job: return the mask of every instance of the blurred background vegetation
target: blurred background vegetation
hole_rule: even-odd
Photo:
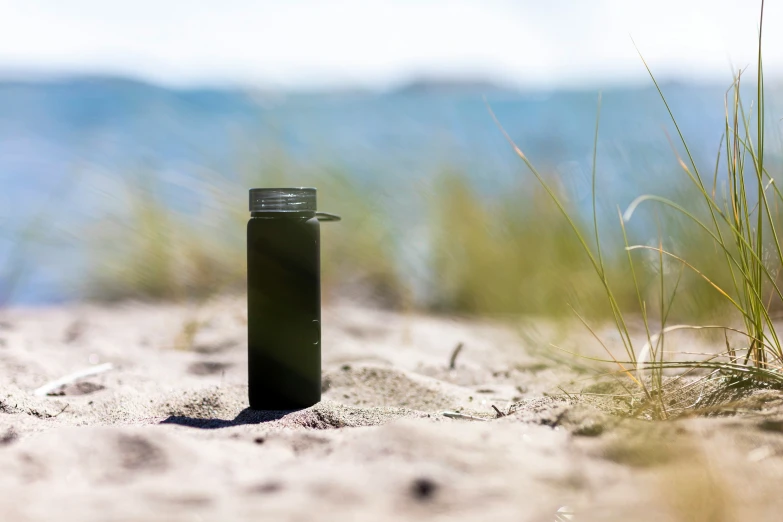
[[[402,255],[408,241],[413,241],[404,223],[395,222],[394,209],[384,208],[370,189],[362,189],[349,175],[333,167],[306,170],[280,154],[274,167],[248,171],[239,184],[211,171],[197,180],[210,203],[199,206],[199,212],[179,212],[170,206],[156,188],[155,172],[144,171],[124,179],[129,213],[107,217],[92,225],[88,233],[91,269],[83,283],[83,297],[105,302],[129,299],[181,301],[200,300],[222,293],[242,294],[245,283],[246,188],[256,186],[318,186],[320,208],[341,213],[343,222],[321,226],[324,301],[346,300],[392,309],[416,309],[435,313],[512,318],[522,315],[571,316],[574,311],[591,319],[609,318],[604,290],[568,223],[543,189],[523,176],[502,193],[489,197],[474,186],[469,175],[454,168],[442,168],[427,191],[417,196],[424,229],[424,250],[415,251],[413,260]],[[652,318],[660,306],[660,270],[669,289],[678,288],[671,318],[682,320],[716,320],[728,312],[724,299],[699,276],[671,259],[660,260],[656,252],[633,252],[637,280]],[[657,246],[659,241],[723,288],[730,288],[729,275],[711,238],[682,215],[665,208],[647,207],[639,210],[641,227],[628,226],[630,242]],[[601,209],[602,243],[610,281],[621,304],[629,308],[639,306],[624,247],[619,219],[610,209]],[[589,237],[592,233],[593,221],[562,190],[560,196]],[[684,185],[663,194],[686,206],[697,200],[692,189]],[[559,188],[565,185],[555,174],[550,181]]]
[[[0,290],[4,304],[46,304],[83,299],[110,302],[125,300],[200,301],[219,294],[243,294],[245,282],[245,234],[248,188],[268,186],[317,186],[320,210],[342,214],[343,222],[322,225],[323,302],[347,300],[371,306],[449,314],[512,318],[522,315],[609,317],[602,285],[560,211],[511,150],[488,113],[482,92],[513,139],[533,158],[588,238],[594,239],[590,175],[597,91],[530,92],[494,85],[416,83],[388,93],[327,92],[275,97],[230,89],[199,90],[166,88],[120,79],[103,77],[0,85],[0,142],[0,174],[5,175],[0,231]],[[621,306],[639,309],[618,215],[640,194],[651,193],[671,198],[704,219],[708,211],[679,171],[677,154],[668,141],[671,128],[655,91],[648,88],[619,88],[605,93],[597,153],[596,214],[610,282]],[[700,277],[671,258],[661,261],[654,252],[634,251],[637,282],[651,317],[660,309],[661,270],[667,294],[676,286],[678,295],[669,320],[717,321],[727,312],[722,297]],[[724,289],[731,287],[725,264],[709,236],[682,216],[660,205],[644,204],[627,227],[630,244],[659,245],[684,258]],[[720,135],[724,87],[665,84],[699,164],[706,170],[715,165],[714,145]],[[766,155],[770,172],[780,165],[780,145],[768,141]]]

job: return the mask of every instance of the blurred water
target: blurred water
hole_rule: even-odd
[[[0,83],[0,273],[8,281],[8,270],[21,264],[24,274],[12,302],[40,304],[75,298],[79,280],[90,267],[83,251],[85,226],[124,206],[123,183],[140,172],[152,172],[167,204],[183,212],[195,211],[208,197],[203,184],[205,170],[239,182],[244,171],[285,168],[293,184],[310,184],[314,172],[328,175],[328,169],[338,169],[364,189],[395,217],[400,229],[414,230],[415,243],[426,250],[426,239],[417,225],[422,220],[423,196],[444,167],[465,172],[484,195],[497,194],[520,179],[532,181],[489,116],[483,95],[514,140],[542,170],[559,175],[566,193],[586,209],[590,202],[589,191],[597,92],[568,91],[523,93],[497,89],[432,90],[412,88],[386,93],[358,92],[279,94],[216,89],[174,90],[122,79],[83,78],[42,83]],[[652,87],[604,90],[599,145],[600,203],[623,206],[641,192],[667,185],[678,167],[665,133],[677,139],[659,96]],[[711,172],[723,126],[723,86],[670,84],[663,87],[698,163]],[[770,156],[778,155],[781,143],[775,126],[767,149]],[[247,188],[241,185],[229,196],[244,208]],[[34,240],[22,240],[33,230]]]

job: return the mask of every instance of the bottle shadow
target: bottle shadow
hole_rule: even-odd
[[[278,420],[289,414],[300,410],[299,409],[289,410],[254,410],[250,408],[244,408],[235,418],[230,420],[211,418],[200,418],[178,415],[172,415],[160,422],[159,424],[172,424],[194,428],[203,429],[219,429],[242,425],[255,424],[259,424]]]

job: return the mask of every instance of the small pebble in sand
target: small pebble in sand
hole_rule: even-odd
[[[412,483],[411,492],[415,499],[423,501],[429,500],[433,497],[439,487],[435,482],[428,478],[418,478]]]

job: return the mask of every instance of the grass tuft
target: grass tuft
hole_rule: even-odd
[[[725,126],[722,142],[724,172],[719,169],[721,159],[719,153],[711,185],[707,184],[660,86],[644,58],[640,56],[671,118],[687,160],[677,159],[696,197],[687,206],[666,197],[647,195],[639,197],[623,212],[618,212],[630,277],[637,297],[636,310],[630,314],[625,307],[604,261],[596,212],[596,157],[599,123],[596,118],[592,179],[594,245],[590,242],[588,234],[547,178],[541,174],[506,132],[490,108],[491,115],[514,150],[554,203],[587,257],[603,288],[611,319],[622,342],[625,354],[618,358],[610,352],[605,362],[611,362],[638,387],[646,402],[654,405],[654,417],[668,418],[664,373],[671,370],[700,371],[748,376],[761,381],[783,383],[783,350],[772,319],[772,302],[783,300],[777,277],[783,262],[783,253],[776,227],[779,220],[777,208],[783,197],[766,169],[764,160],[765,112],[762,55],[762,33],[759,29],[756,101],[747,106],[743,99],[741,86],[742,71],[737,74],[727,92],[725,106]],[[701,264],[705,259],[691,259],[688,252],[679,253],[665,240],[658,221],[659,236],[655,245],[630,243],[627,227],[640,207],[654,203],[681,215],[695,231],[710,241],[723,265],[720,280],[709,275],[713,262]],[[685,270],[709,285],[717,297],[733,309],[744,326],[738,330],[729,325],[708,327],[685,325],[667,326]],[[740,333],[740,342],[731,346],[726,335],[726,351],[700,360],[667,360],[665,341],[676,330],[714,328]],[[658,268],[657,307],[645,295],[639,278],[639,255],[647,252],[655,254]],[[632,315],[641,317],[646,340],[641,347],[631,331],[629,319]],[[666,276],[666,265],[673,260],[678,268]],[[627,370],[629,366],[636,368],[636,377]],[[759,26],[763,24],[763,1]]]

